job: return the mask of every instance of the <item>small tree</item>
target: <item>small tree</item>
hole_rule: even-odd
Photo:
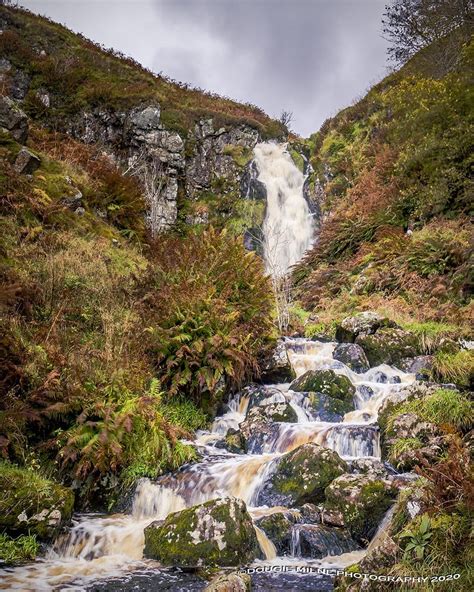
[[[471,38],[473,23],[473,0],[393,0],[391,4],[387,5],[382,22],[384,36],[391,44],[388,50],[389,58],[398,64],[402,64],[420,50],[432,44],[438,45],[441,51],[432,56],[433,62],[439,59],[451,62],[459,53],[460,46]]]
[[[283,110],[281,114],[279,119],[280,123],[284,126],[288,133],[291,131],[291,125],[293,121],[293,113],[289,111]]]
[[[153,237],[165,230],[173,223],[176,218],[177,211],[176,201],[168,199],[169,197],[167,189],[174,180],[167,175],[162,162],[158,157],[150,157],[143,151],[129,159],[129,167],[124,173],[136,177],[143,189],[145,198],[148,205],[148,212],[147,217],[150,230]]]

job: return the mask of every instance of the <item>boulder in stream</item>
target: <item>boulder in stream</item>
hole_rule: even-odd
[[[297,392],[304,392],[319,393],[325,395],[342,402],[341,412],[345,413],[354,409],[353,396],[355,392],[355,387],[346,376],[336,374],[333,370],[309,370],[291,383],[290,390]]]
[[[299,557],[319,559],[331,555],[338,555],[359,549],[360,547],[351,537],[350,533],[346,529],[310,524],[298,524],[293,527],[292,536],[292,553]]]
[[[284,455],[280,459],[273,474],[261,490],[258,497],[258,505],[294,507],[299,506],[308,502],[317,503],[323,501],[325,488],[335,479],[347,470],[347,463],[341,459],[337,453],[314,443],[307,443]]]
[[[251,588],[251,579],[250,575],[243,573],[230,573],[228,574],[222,574],[213,579],[209,585],[205,588],[203,592],[250,592]]]
[[[276,347],[273,351],[271,356],[264,365],[261,377],[262,382],[269,384],[273,384],[289,382],[295,378],[295,373],[291,365],[288,354],[286,345],[283,340],[279,340]]]
[[[284,511],[283,510],[263,517],[258,520],[256,524],[267,536],[275,546],[278,554],[281,555],[287,554],[290,550],[291,544],[291,535],[292,529],[298,518],[296,514],[288,510]]]
[[[245,420],[240,424],[239,428],[247,450],[251,453],[257,454],[263,451],[265,443],[275,438],[279,431],[278,422],[293,423],[297,422],[297,413],[289,403],[273,403],[268,405],[254,407],[249,411]]]
[[[345,474],[335,479],[325,490],[326,500],[325,505],[328,509],[340,511],[343,515],[345,524],[354,539],[359,542],[365,544],[369,541],[375,532],[385,513],[392,504],[397,493],[397,489],[388,481],[361,474],[355,475]]]
[[[374,334],[358,335],[355,342],[363,348],[372,367],[382,364],[387,364],[399,367],[402,365],[404,358],[413,357],[420,353],[419,348],[419,341],[416,335],[412,333],[399,328],[384,328],[379,330]]]
[[[363,349],[360,345],[353,343],[340,343],[335,348],[333,354],[334,359],[342,362],[356,373],[364,373],[369,369],[370,365],[366,355]]]
[[[204,503],[169,515],[165,520],[154,522],[145,528],[145,540],[144,557],[159,560],[163,565],[188,567],[205,566],[238,566],[247,564],[261,555],[260,549],[251,518],[243,501],[236,498],[222,498]]]

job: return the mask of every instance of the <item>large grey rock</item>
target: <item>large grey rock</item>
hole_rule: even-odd
[[[262,452],[266,443],[273,440],[279,432],[279,422],[292,423],[297,423],[297,415],[294,409],[287,403],[274,403],[267,405],[253,407],[248,413],[246,418],[239,426],[247,450],[251,453],[257,454]]]
[[[391,424],[389,430],[384,431],[382,441],[384,454],[389,451],[389,460],[397,469],[406,471],[411,469],[421,462],[421,458],[432,464],[437,461],[445,448],[445,439],[441,431],[436,425],[422,420],[414,413],[403,413],[396,417]],[[396,448],[396,446],[401,440],[405,440],[405,446]]]
[[[358,373],[365,373],[369,368],[369,362],[364,351],[360,345],[353,343],[342,343],[337,345],[333,353],[334,360],[335,359],[342,362],[354,371]]]
[[[417,380],[429,380],[433,366],[434,360],[434,356],[430,355],[421,355],[413,358],[407,358],[401,361],[400,367],[403,371],[417,375],[416,376]]]
[[[251,578],[249,574],[239,572],[239,573],[222,574],[213,579],[209,585],[205,588],[203,592],[251,592]]]
[[[295,378],[295,373],[291,365],[288,354],[286,345],[284,341],[280,340],[272,353],[271,357],[264,366],[262,374],[262,381],[269,384],[283,383],[291,381]]]
[[[375,334],[359,334],[356,338],[356,343],[362,346],[372,367],[382,364],[388,364],[400,367],[404,358],[416,356],[419,352],[419,342],[417,338],[414,334],[399,328],[383,328],[378,330]]]
[[[332,481],[325,491],[326,500],[324,507],[341,512],[344,518],[344,522],[354,539],[362,543],[367,543],[375,532],[384,514],[392,504],[398,490],[387,480],[360,474],[356,475],[345,474]]]
[[[18,68],[11,79],[11,86],[10,93],[13,98],[17,100],[23,100],[27,94],[30,86],[30,78],[28,74],[24,71]]]
[[[14,167],[17,172],[21,174],[31,174],[38,169],[41,163],[41,159],[25,148],[22,148],[19,152],[16,158],[14,163]]]
[[[311,406],[315,409],[319,408],[342,415],[354,409],[354,401],[355,387],[346,376],[336,374],[333,370],[309,370],[290,384],[290,391],[309,393],[310,400],[312,396]]]
[[[280,555],[289,553],[291,546],[291,537],[292,529],[297,520],[297,515],[289,511],[280,511],[261,518],[256,521],[256,525],[264,532],[274,545],[277,551],[277,554]]]
[[[23,145],[26,141],[28,136],[28,119],[26,115],[13,100],[6,96],[0,96],[0,128],[2,127],[9,131],[14,139]]]

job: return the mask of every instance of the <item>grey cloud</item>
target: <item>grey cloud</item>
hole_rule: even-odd
[[[284,109],[294,112],[294,130],[306,136],[317,130],[325,119],[349,104],[385,73],[385,42],[380,35],[380,26],[385,0],[68,0],[32,0],[22,2],[27,7],[57,20],[95,40],[129,54],[153,70],[241,101],[257,104],[274,117]]]

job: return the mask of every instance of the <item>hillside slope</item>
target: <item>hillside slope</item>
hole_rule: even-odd
[[[261,204],[242,200],[240,196],[259,197],[252,187],[252,173],[249,166],[254,145],[263,139],[284,137],[286,131],[280,123],[271,119],[255,106],[242,104],[172,81],[161,75],[154,75],[129,58],[105,49],[53,22],[20,9],[0,7],[0,22],[3,32],[0,38],[0,78],[4,93],[21,102],[22,109],[39,126],[55,135],[55,155],[60,156],[63,134],[67,135],[107,153],[124,168],[140,178],[149,204],[151,229],[155,233],[171,228],[212,222],[223,227],[231,219],[229,226],[239,232],[262,222],[263,209]],[[45,148],[44,141],[35,146],[40,150]],[[105,204],[105,215],[110,204]]]
[[[472,80],[474,48],[472,43],[463,50],[459,66],[441,77],[429,72],[430,47],[372,88],[364,98],[326,122],[307,144],[314,172],[310,182],[319,199],[322,215],[322,231],[316,246],[294,272],[299,296],[315,322],[330,322],[355,310],[378,309],[402,321],[438,321],[463,325],[472,319],[472,308],[469,303],[473,285],[472,264],[472,227],[468,224],[473,202],[472,162],[474,133]]]

